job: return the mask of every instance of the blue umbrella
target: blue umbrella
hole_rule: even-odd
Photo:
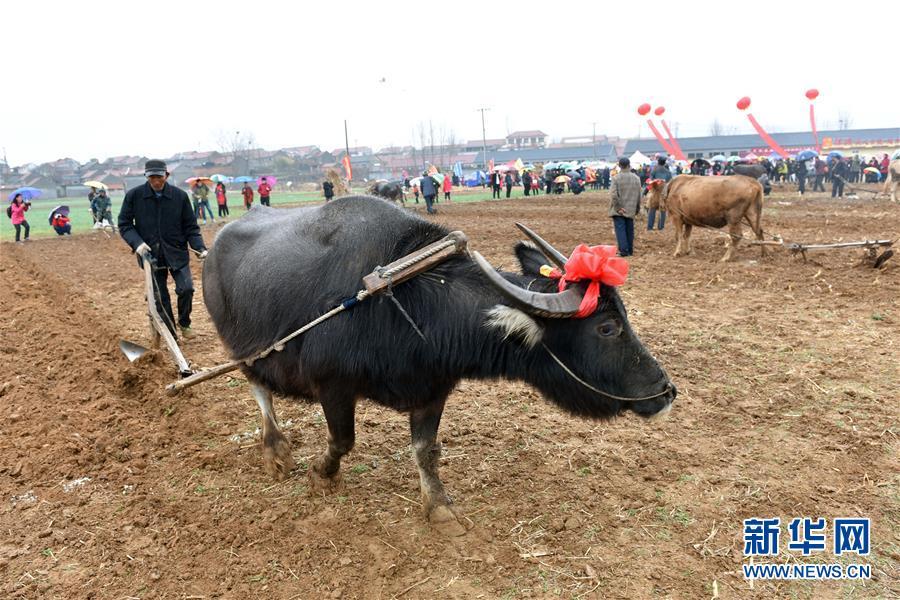
[[[40,197],[43,191],[37,188],[29,187],[22,187],[13,191],[8,197],[9,201],[13,201],[17,194],[21,194],[26,202],[39,197]]]
[[[836,157],[841,158],[845,157],[844,156],[841,152],[834,150],[836,151],[832,151],[827,155],[828,159],[831,159]]]
[[[797,159],[801,161],[806,161],[812,158],[818,157],[818,153],[814,151],[810,150],[804,150],[797,155]]]
[[[254,182],[256,179],[252,177],[246,176],[240,176],[235,178],[232,180],[236,183]]]

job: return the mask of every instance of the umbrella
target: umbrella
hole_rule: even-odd
[[[210,178],[206,176],[200,176],[198,177],[192,177],[185,180],[185,184],[193,185],[198,182],[213,182]]]
[[[756,160],[757,160],[761,157],[752,152],[749,152],[742,158],[747,161]]]
[[[39,197],[43,194],[41,189],[30,187],[22,187],[18,188],[9,194],[8,198],[10,202],[15,199],[16,195],[21,194],[26,202]]]
[[[83,183],[84,186],[91,187],[99,189],[108,189],[107,185],[99,181],[91,180],[92,181],[87,181]]]
[[[691,166],[696,165],[696,166],[704,168],[708,168],[710,165],[709,161],[705,159],[701,158],[697,158],[692,161]]]
[[[546,162],[548,163],[544,163],[543,168],[546,170],[556,169],[558,163],[552,162]]]
[[[818,157],[818,153],[812,150],[805,150],[798,153],[797,159],[801,161],[806,161],[812,158]]]
[[[494,171],[501,172],[509,171],[510,169],[511,168],[504,164],[505,165],[498,165],[494,167]]]
[[[217,183],[228,183],[231,179],[230,177],[220,174],[214,174],[209,177],[209,179]]]
[[[713,156],[710,160],[714,162],[718,161],[721,162],[725,161],[726,157],[721,154],[720,154]]]
[[[439,185],[442,184],[445,177],[444,175],[438,172],[434,172],[436,173],[431,173],[430,175]]]
[[[232,180],[236,183],[244,183],[256,181],[253,177],[245,176],[238,176],[240,177],[236,177]]]
[[[894,152],[891,157],[893,159],[900,159],[900,150],[898,150]]]
[[[261,185],[263,181],[263,178],[265,178],[267,183],[271,186],[274,187],[277,182],[277,178],[273,176],[260,176],[257,180],[257,185]]]
[[[736,155],[732,155],[727,158],[727,162],[732,163],[739,162],[743,159],[740,157]]]
[[[554,183],[565,183],[569,181],[569,177],[565,175],[559,175],[554,179]]]
[[[776,160],[784,158],[781,155],[776,152],[771,152],[768,157],[770,159]]]
[[[844,156],[841,152],[834,150],[836,151],[831,151],[827,156],[828,160],[836,157],[841,158],[845,157]]]
[[[864,169],[864,172],[876,174],[880,174],[880,172],[877,168],[873,167],[868,167]]]
[[[422,177],[415,177],[410,180],[410,186],[420,186]]]
[[[64,216],[68,216],[70,212],[69,206],[65,205],[60,205],[51,210],[48,217],[48,221],[51,226],[52,224],[53,218],[55,214],[60,214]]]

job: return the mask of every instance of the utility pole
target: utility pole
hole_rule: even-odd
[[[596,122],[592,122],[593,129],[592,134],[592,154],[594,159],[596,160],[597,156],[596,151]]]
[[[487,111],[491,109],[483,107],[476,110],[481,112],[482,127],[483,139],[483,161],[484,171],[487,172],[487,164],[486,141],[486,134],[484,114],[486,110]]]

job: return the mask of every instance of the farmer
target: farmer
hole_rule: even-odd
[[[207,255],[207,250],[186,192],[167,183],[169,174],[164,161],[153,159],[145,162],[145,173],[148,183],[130,190],[125,196],[118,218],[119,233],[139,257],[139,265],[143,266],[142,260],[148,260],[153,267],[156,292],[156,306],[173,335],[175,335],[175,321],[167,285],[168,273],[174,278],[178,309],[178,324],[185,339],[194,337],[191,327],[192,300],[194,291],[189,263],[188,244],[203,260]]]
[[[229,212],[227,204],[227,200],[225,184],[220,181],[216,183],[215,192],[218,208],[218,213],[220,217],[228,216]]]
[[[630,161],[627,157],[623,157],[618,160],[619,172],[612,180],[610,191],[610,203],[608,215],[612,218],[619,252],[618,256],[631,256],[633,252],[634,230],[634,218],[639,211],[642,190],[639,177],[630,170]]]
[[[211,220],[215,220],[210,207],[208,197],[210,189],[203,180],[199,178],[195,180],[191,189],[193,202],[193,208],[195,219],[202,213],[204,225],[207,223],[207,213]]]
[[[23,243],[20,239],[20,232],[22,227],[24,227],[24,241],[29,241],[30,226],[25,217],[25,212],[29,210],[31,205],[29,201],[26,201],[21,193],[15,195],[8,212],[15,230],[15,243]]]
[[[672,179],[672,175],[666,163],[667,161],[666,157],[660,156],[655,167],[650,176],[651,180],[660,180],[667,182]],[[649,206],[647,225],[647,231],[653,230],[656,218],[657,211],[659,211],[659,216],[658,229],[661,230],[664,228],[666,217],[666,211],[657,206]]]
[[[105,189],[101,188],[94,197],[94,212],[96,219],[96,223],[101,224],[105,221],[111,227],[115,230],[115,225],[113,219],[111,209],[112,206],[111,201]]]
[[[322,184],[323,192],[326,202],[330,201],[334,196],[334,186],[331,181],[325,180]]]

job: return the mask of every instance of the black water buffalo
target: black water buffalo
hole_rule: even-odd
[[[425,273],[395,287],[392,294],[422,332],[423,340],[389,298],[375,296],[328,320],[286,344],[285,349],[243,368],[263,416],[262,438],[265,469],[275,478],[284,478],[295,465],[286,439],[277,427],[271,392],[320,402],[329,430],[327,450],[312,463],[309,475],[315,485],[332,484],[339,473],[340,459],[354,447],[354,411],[357,400],[364,398],[409,414],[413,454],[419,471],[422,501],[427,518],[448,535],[465,533],[438,476],[439,445],[436,436],[445,401],[461,378],[506,378],[528,382],[561,408],[577,416],[601,419],[631,411],[645,418],[666,413],[677,393],[666,374],[632,331],[617,289],[603,286],[597,309],[585,318],[573,318],[586,288],[581,282],[559,294],[557,283],[538,274],[548,259],[561,268],[566,258],[528,230],[540,248],[521,242],[514,248],[523,274],[495,271],[479,253],[458,254]],[[449,231],[380,199],[353,195],[316,207],[285,209],[258,207],[221,229],[203,267],[203,298],[221,338],[233,357],[249,358],[361,290],[363,275],[444,237]]]
[[[370,184],[368,191],[371,195],[376,196],[400,203],[405,205],[405,200],[402,182],[378,180]]]

